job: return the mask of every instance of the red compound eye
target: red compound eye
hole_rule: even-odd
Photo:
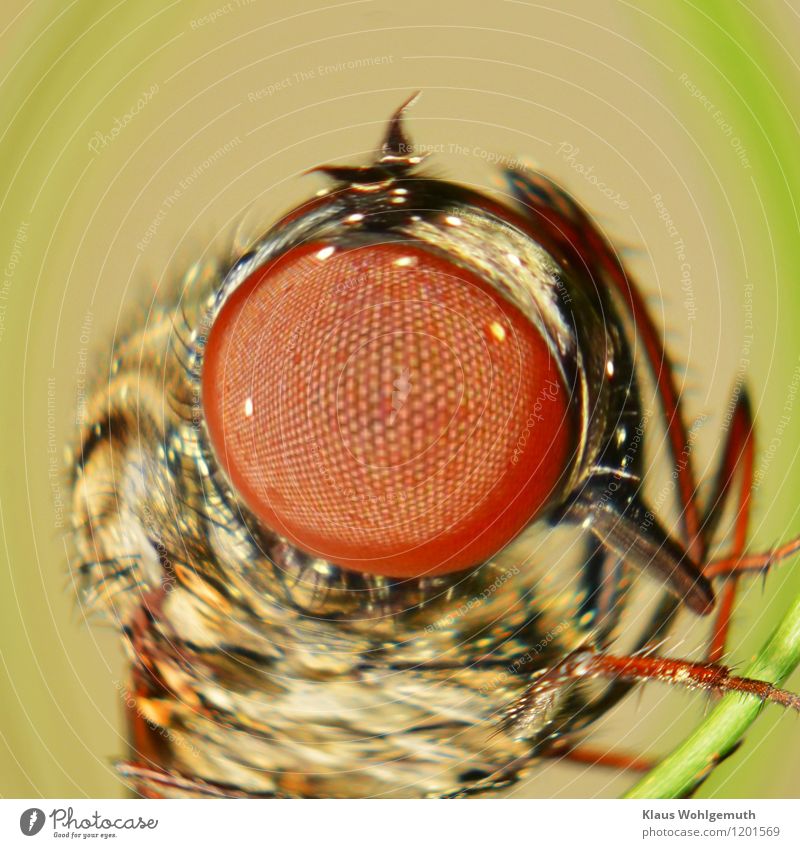
[[[572,434],[567,393],[547,344],[532,323],[515,307],[475,275],[417,247],[392,242],[347,250],[318,243],[293,249],[273,263],[254,272],[226,301],[208,337],[202,383],[204,410],[213,446],[231,481],[252,511],[269,527],[307,551],[353,570],[398,577],[438,574],[474,566],[498,552],[525,527],[555,491],[571,455]]]

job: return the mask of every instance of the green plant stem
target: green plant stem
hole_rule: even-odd
[[[670,798],[683,797],[694,788],[699,778],[705,775],[708,769],[730,752],[765,705],[754,697],[733,693],[725,696],[697,729],[679,746],[626,793],[626,798]],[[780,685],[800,663],[800,596],[798,596],[783,620],[743,675]]]

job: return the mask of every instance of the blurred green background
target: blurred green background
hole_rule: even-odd
[[[694,456],[699,472],[709,475],[729,394],[736,378],[748,374],[760,429],[753,545],[764,547],[799,532],[800,359],[798,98],[800,75],[794,51],[800,31],[798,4],[775,2],[532,2],[358,0],[335,4],[254,0],[200,2],[10,1],[0,26],[0,529],[0,793],[4,796],[105,797],[123,794],[110,763],[120,753],[122,657],[115,634],[86,623],[66,565],[67,493],[61,476],[63,447],[73,432],[84,379],[83,364],[104,353],[126,307],[143,302],[203,252],[216,249],[241,226],[255,231],[318,185],[300,173],[317,163],[358,158],[373,149],[386,116],[415,88],[425,92],[408,120],[415,142],[438,147],[436,173],[486,186],[496,186],[489,153],[526,158],[567,184],[630,253],[630,266],[642,282],[680,370],[690,416],[704,417]],[[727,797],[797,797],[800,793],[797,721],[775,708],[764,711],[740,752],[713,775],[700,794]],[[705,698],[651,685],[604,719],[594,742],[656,755],[669,750],[703,717]],[[731,662],[744,663],[756,651],[800,588],[800,563],[748,583],[734,622]],[[617,796],[632,779],[599,770],[548,764],[514,794],[524,796]],[[699,646],[705,626],[688,620],[672,648],[685,654]]]

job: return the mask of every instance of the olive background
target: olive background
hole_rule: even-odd
[[[794,49],[800,30],[797,2],[597,2],[361,1],[337,3],[242,0],[203,2],[6,0],[0,30],[0,786],[2,796],[112,797],[124,794],[110,763],[125,751],[121,728],[124,663],[115,633],[86,621],[67,564],[68,493],[63,482],[63,448],[72,436],[83,385],[135,303],[142,304],[196,259],[227,244],[239,231],[256,232],[323,183],[304,171],[323,162],[362,161],[374,150],[387,117],[413,90],[423,91],[407,118],[413,141],[437,151],[430,160],[437,174],[488,188],[500,188],[492,157],[531,162],[569,187],[623,247],[667,336],[691,418],[701,420],[692,454],[699,473],[710,477],[727,402],[737,377],[747,374],[759,426],[753,547],[766,547],[799,532],[800,348],[798,98],[800,75]],[[795,797],[800,795],[797,718],[769,707],[750,730],[743,749],[716,771],[699,794],[722,797]],[[669,751],[704,716],[706,697],[651,684],[607,716],[592,737],[595,744],[657,755]],[[744,582],[732,637],[731,662],[741,666],[756,652],[800,588],[800,560],[760,580]],[[630,775],[549,763],[512,794],[532,797],[617,796],[631,783]],[[685,615],[669,649],[696,657],[706,625]],[[666,456],[656,438],[653,461]],[[800,674],[787,683],[800,690]]]

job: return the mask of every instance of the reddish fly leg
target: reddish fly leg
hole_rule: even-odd
[[[537,677],[519,699],[508,708],[501,722],[501,729],[511,733],[522,732],[552,712],[554,703],[560,692],[572,682],[583,679],[605,679],[637,682],[649,680],[722,694],[736,692],[753,696],[764,702],[772,702],[800,712],[800,696],[778,688],[767,682],[733,675],[727,667],[712,663],[699,663],[650,655],[644,656],[619,656],[598,652],[591,648],[582,648],[572,652],[557,665]]]
[[[750,514],[754,458],[754,430],[749,399],[744,391],[738,400],[732,418],[730,431],[724,450],[717,482],[717,492],[709,504],[703,529],[709,537],[715,530],[724,506],[727,492],[734,483],[736,476],[740,476],[738,501],[734,522],[734,537],[730,551],[723,557],[709,561],[702,570],[707,579],[727,578],[725,589],[709,654],[709,659],[717,659],[724,650],[726,637],[736,581],[743,574],[756,573],[766,574],[770,567],[800,551],[800,536],[766,552],[746,554],[745,550]]]
[[[753,477],[755,437],[751,406],[747,390],[742,390],[736,401],[722,454],[714,491],[704,514],[703,533],[709,546],[716,532],[730,493],[738,477],[739,490],[734,519],[734,532],[729,558],[738,561],[743,554],[746,544],[750,517]],[[719,604],[706,659],[711,663],[719,662],[724,654],[735,600],[738,577],[737,573],[731,573],[725,580],[718,600]],[[708,578],[712,578],[711,566],[707,564],[703,571]]]

